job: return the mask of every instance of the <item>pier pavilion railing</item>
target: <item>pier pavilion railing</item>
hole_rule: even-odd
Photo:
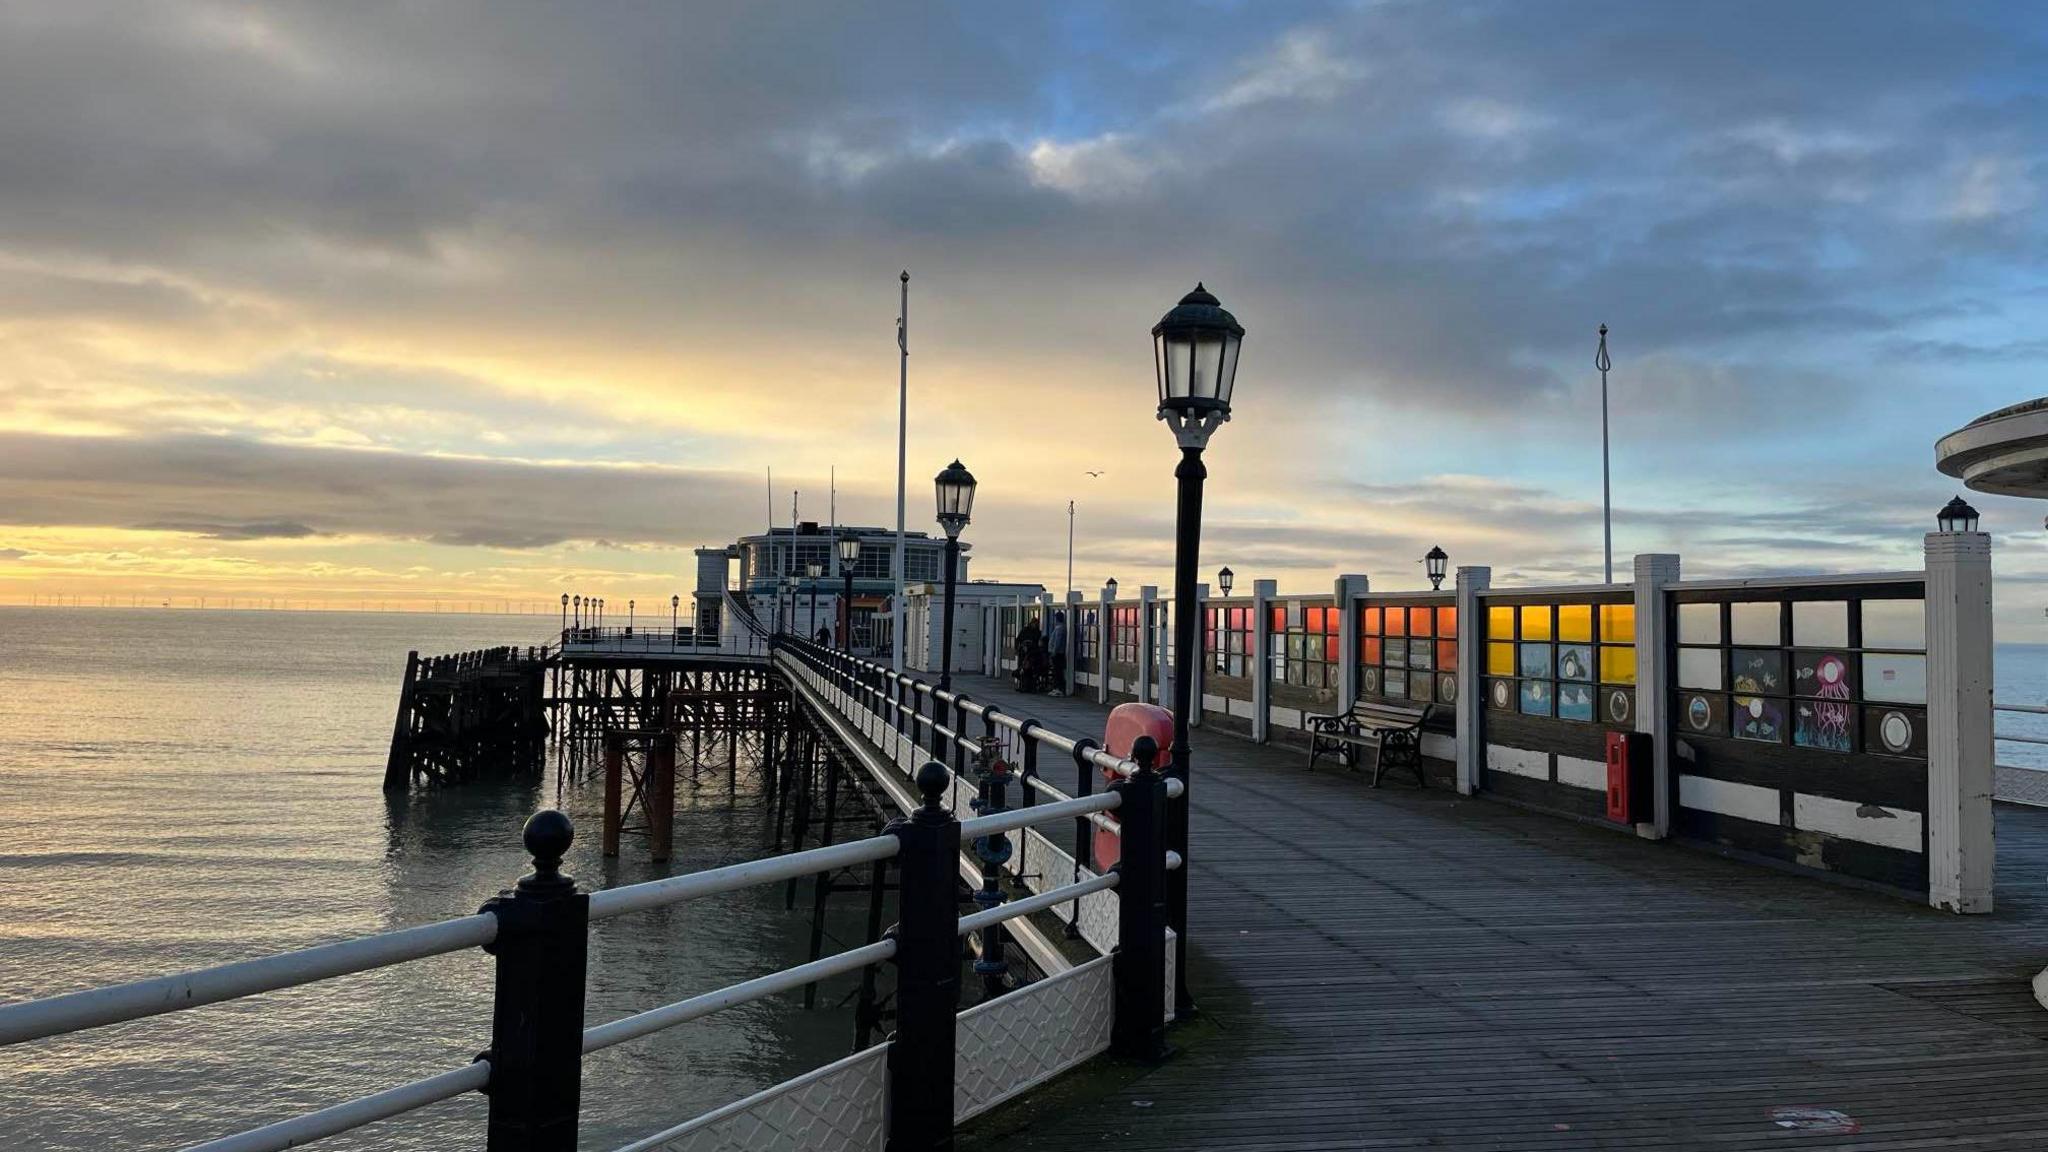
[[[1996,763],[1994,769],[1994,795],[1997,800],[2038,806],[2048,806],[2048,769],[2003,763]],[[2017,745],[2036,748],[2048,745],[2048,723],[2033,721],[2030,726],[2032,731],[2012,730],[1994,731],[1994,743],[1998,745]],[[2008,704],[1994,704],[1994,713],[2003,713],[2009,716],[2048,716],[2048,706]]]
[[[471,916],[150,980],[0,1006],[0,1046],[18,1044],[475,948],[496,958],[490,1046],[469,1065],[193,1147],[208,1152],[257,1152],[295,1147],[478,1090],[489,1095],[487,1147],[497,1152],[567,1152],[576,1146],[582,1056],[825,978],[888,963],[897,973],[897,1030],[881,1044],[627,1145],[631,1152],[753,1146],[935,1148],[949,1141],[953,1125],[1107,1049],[1144,1060],[1160,1055],[1172,986],[1164,914],[1165,871],[1180,864],[1164,847],[1165,804],[1179,789],[1156,772],[1149,746],[1129,761],[907,677],[876,677],[876,667],[804,643],[779,640],[778,665],[827,702],[874,747],[890,746],[893,763],[935,747],[958,766],[950,771],[938,756],[918,761],[911,810],[878,836],[594,893],[583,893],[559,870],[574,829],[559,811],[537,813],[523,832],[534,871]],[[860,864],[898,870],[899,923],[873,943],[595,1026],[584,1021],[585,967],[590,923]],[[979,933],[999,946],[1004,926],[1066,904],[1082,938],[1102,941],[1109,933],[1087,930],[1088,909],[1100,898],[1112,901],[1114,950],[960,1011],[961,939]],[[1002,843],[1051,853],[1051,842],[1020,842],[1036,825],[1097,821],[1115,811],[1122,859],[1115,867],[1009,901],[977,897],[978,911],[960,916],[961,845],[974,844],[985,876]],[[1033,766],[1048,746],[1088,769],[1115,777],[1105,790],[1071,797],[1026,773],[1026,804],[1006,809],[990,781],[1004,776],[1000,749]],[[962,777],[971,757],[981,781],[965,792]],[[963,821],[955,813],[978,802],[983,814]]]

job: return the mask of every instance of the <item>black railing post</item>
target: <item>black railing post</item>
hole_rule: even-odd
[[[973,894],[977,907],[986,910],[1000,906],[1006,898],[1001,886],[1001,868],[1010,860],[1013,845],[1008,833],[975,838],[973,846],[981,871],[981,887]],[[1008,766],[1001,758],[998,742],[990,736],[984,737],[977,761],[979,784],[975,807],[978,815],[994,815],[1007,809]],[[983,1001],[1003,995],[1007,981],[1006,948],[1004,926],[997,922],[982,931],[981,954],[974,966],[975,973],[981,977]]]
[[[526,821],[523,843],[533,858],[533,872],[483,907],[498,918],[498,936],[486,949],[497,957],[491,1047],[482,1057],[490,1062],[487,1152],[573,1152],[577,1148],[589,897],[577,891],[573,879],[560,873],[560,864],[574,837],[570,819],[558,810],[542,810]]]
[[[1098,746],[1094,739],[1084,738],[1075,744],[1073,754],[1077,767],[1077,785],[1073,794],[1077,799],[1091,795],[1094,789],[1095,768],[1090,755]],[[1082,869],[1093,869],[1091,842],[1092,821],[1086,815],[1076,817],[1073,858],[1075,862],[1072,880],[1078,883]],[[1080,904],[1078,898],[1074,902],[1066,927],[1066,934],[1069,939],[1078,939],[1080,935],[1079,920]]]
[[[1165,1056],[1164,1023],[1166,1000],[1164,929],[1166,924],[1165,811],[1165,780],[1153,767],[1159,750],[1152,738],[1141,736],[1133,743],[1132,756],[1141,770],[1110,786],[1122,797],[1116,812],[1121,831],[1118,876],[1119,938],[1112,963],[1115,991],[1111,1047],[1119,1056],[1148,1062]]]
[[[917,771],[916,782],[924,805],[909,818],[892,821],[887,830],[898,838],[899,922],[889,933],[898,946],[893,961],[897,970],[897,1027],[888,1050],[888,1152],[948,1152],[952,1149],[955,1081],[955,1027],[960,998],[960,951],[956,889],[961,834],[959,822],[939,803],[951,780],[944,765],[929,760]]]
[[[963,774],[966,767],[966,754],[968,710],[969,699],[963,695],[956,695],[952,702],[950,723],[954,734],[950,741],[951,749],[951,767],[956,776]]]

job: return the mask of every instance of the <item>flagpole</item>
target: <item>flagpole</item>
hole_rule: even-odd
[[[1613,580],[1613,556],[1612,547],[1608,409],[1608,372],[1612,366],[1607,349],[1607,326],[1603,323],[1598,327],[1599,341],[1595,364],[1601,377],[1603,512],[1604,562],[1605,570],[1604,581],[1611,584]]]
[[[894,555],[895,592],[892,601],[892,669],[899,673],[903,672],[905,639],[905,503],[907,456],[907,309],[909,273],[905,269],[900,276],[900,306],[898,328],[899,360],[899,427],[896,537]]]

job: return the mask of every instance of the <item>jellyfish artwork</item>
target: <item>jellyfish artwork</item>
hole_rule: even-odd
[[[1849,751],[1851,747],[1850,727],[1853,713],[1846,661],[1841,655],[1830,653],[1819,657],[1814,667],[1816,700],[1802,704],[1795,735],[1796,742],[1805,746],[1835,751]]]

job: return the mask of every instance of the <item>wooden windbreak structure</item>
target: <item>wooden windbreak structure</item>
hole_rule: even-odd
[[[421,659],[417,651],[409,652],[383,783],[385,791],[403,791],[417,784],[430,787],[478,780],[539,776],[544,768],[549,729],[545,693],[546,654],[539,648],[500,647]]]

